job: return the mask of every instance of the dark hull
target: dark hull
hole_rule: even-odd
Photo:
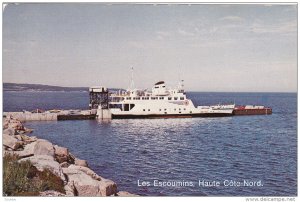
[[[57,118],[57,120],[86,120],[95,119],[96,117],[96,115],[58,115]]]
[[[263,109],[234,109],[233,114],[234,115],[268,115],[272,114],[272,109],[270,108],[267,108]]]
[[[231,116],[234,114],[222,113],[202,113],[200,114],[175,114],[177,115],[171,114],[158,114],[140,115],[118,115],[112,114],[112,119],[143,119],[148,118],[146,119],[164,118],[190,118],[203,117],[201,118],[210,117],[226,117]]]

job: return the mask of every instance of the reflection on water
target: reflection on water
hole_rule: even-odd
[[[88,161],[91,168],[104,177],[111,179],[118,184],[118,189],[142,195],[166,195],[171,196],[175,195],[220,196],[297,196],[297,131],[296,94],[232,94],[192,94],[198,103],[216,103],[216,100],[234,99],[240,103],[254,104],[263,101],[268,103],[258,103],[273,107],[273,114],[269,116],[247,116],[216,118],[155,119],[143,119],[100,121],[93,120],[81,121],[35,122],[26,123],[27,127],[36,129],[32,135],[49,140],[56,144],[67,147],[77,156]],[[237,181],[250,180],[257,181],[261,180],[263,187],[198,187],[198,180],[222,181],[229,180]],[[193,181],[196,186],[188,187],[138,187],[138,180],[152,181],[156,180],[166,180]]]
[[[43,138],[49,139],[55,143],[69,147],[72,152],[81,158],[87,159],[91,167],[96,170],[99,174],[116,181],[120,190],[124,190],[143,195],[279,195],[296,195],[296,122],[293,128],[283,128],[273,123],[274,119],[281,118],[277,115],[267,116],[237,117],[180,119],[144,119],[101,121],[69,121],[45,123],[39,122],[28,123],[28,127],[38,128],[34,133]],[[197,186],[198,180],[245,180],[260,180],[264,183],[264,187],[221,187],[205,188]],[[192,187],[137,187],[137,180],[152,181],[156,179],[165,180],[193,181],[196,186]],[[284,133],[280,133],[280,129],[284,130]]]

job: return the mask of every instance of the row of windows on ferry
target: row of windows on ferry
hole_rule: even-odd
[[[168,100],[172,100],[172,99],[173,98],[173,100],[180,100],[184,100],[184,97],[135,97],[131,98],[133,97],[126,97],[126,100],[132,100],[130,99],[137,100],[151,100],[149,99],[154,100],[162,100],[166,99]]]
[[[180,114],[182,109],[180,108],[179,108],[178,109]],[[143,111],[150,111],[150,109],[145,110],[147,109],[143,109]],[[162,111],[163,109],[158,109],[160,110],[158,111]],[[176,108],[174,108],[174,111],[176,111]],[[183,110],[186,110],[186,108],[183,108]],[[167,112],[167,109],[164,109],[165,112],[166,110]],[[170,110],[172,109],[168,109],[168,111]]]

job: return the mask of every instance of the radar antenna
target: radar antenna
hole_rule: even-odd
[[[134,71],[133,67],[131,67],[131,75],[130,88],[132,90],[134,90],[135,86],[134,85],[133,75]]]

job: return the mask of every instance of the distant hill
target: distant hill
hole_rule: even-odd
[[[79,91],[84,91],[88,92],[89,88],[90,87],[67,87],[55,86],[36,84],[28,84],[10,83],[3,83],[3,91],[36,91],[40,92],[45,91],[62,91],[66,92]],[[113,88],[108,89],[111,90],[119,90],[121,89]]]

